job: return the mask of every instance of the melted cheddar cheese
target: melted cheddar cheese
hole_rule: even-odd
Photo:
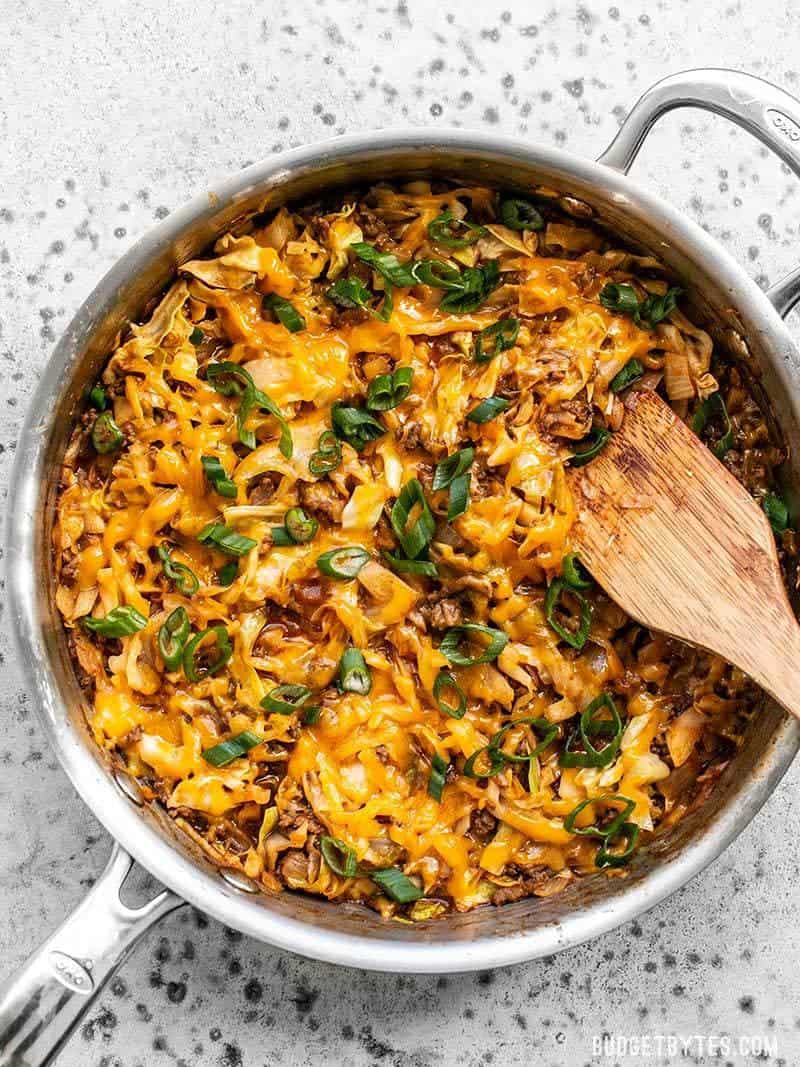
[[[641,299],[667,291],[659,262],[614,249],[602,231],[576,219],[576,204],[539,190],[542,230],[513,230],[500,223],[495,191],[416,182],[402,189],[381,185],[326,212],[314,206],[253,219],[218,241],[209,256],[189,261],[143,324],[133,324],[103,371],[101,384],[121,439],[112,451],[97,455],[90,440],[95,411],[77,426],[65,461],[55,538],[59,570],[57,598],[90,699],[89,717],[96,741],[222,863],[239,867],[270,890],[294,889],[369,902],[383,912],[418,917],[562,889],[577,875],[594,869],[600,841],[568,830],[564,820],[582,802],[614,793],[631,801],[630,822],[646,833],[679,817],[720,758],[720,737],[735,738],[750,694],[746,682],[715,658],[682,648],[633,624],[596,588],[586,594],[593,613],[589,639],[576,651],[549,625],[544,601],[547,584],[560,575],[576,510],[565,471],[576,446],[596,427],[619,428],[624,409],[610,382],[634,358],[643,365],[645,386],[665,388],[681,412],[716,390],[710,338],[676,310],[651,326],[605,307],[598,297],[606,283],[632,284]],[[499,278],[470,310],[442,311],[443,291],[423,282],[393,286],[391,314],[338,305],[330,290],[339,279],[356,280],[377,309],[391,282],[357,253],[365,242],[400,265],[435,259],[463,277],[496,262]],[[364,410],[370,382],[403,366],[414,372],[409,394],[392,409],[372,412],[380,434],[360,450],[344,438],[335,468],[316,477],[309,468],[338,403]],[[399,493],[412,478],[419,480],[436,524],[427,552],[437,578],[393,571],[383,553],[399,551],[389,518]],[[182,666],[169,670],[159,650],[159,633],[172,612],[183,607],[194,632],[224,626],[233,652],[221,670],[190,679]],[[613,759],[602,766],[562,766],[560,757],[587,705],[610,692],[623,718]],[[448,628],[473,621],[503,633],[506,644],[493,661],[454,667],[440,646]],[[468,507],[448,523],[448,491],[432,488],[435,465],[465,446],[474,449]],[[275,408],[255,404],[245,419],[253,447],[242,440],[241,395],[217,390],[207,368],[224,360],[242,367]],[[310,688],[319,718],[270,713],[262,702],[277,685]],[[370,559],[350,581],[325,577],[316,562],[326,551],[360,545]],[[232,558],[200,535],[213,522],[252,540],[229,585],[219,575]],[[372,679],[369,693],[339,691],[339,659],[350,646],[361,651]],[[298,506],[319,525],[308,543],[275,545],[271,532]],[[512,344],[483,363],[473,358],[479,333],[507,318],[518,325]],[[465,776],[465,764],[516,718],[502,745],[511,757],[482,777]],[[445,212],[481,227],[461,248],[438,242],[428,226]],[[85,627],[122,607],[138,611],[145,621],[135,632],[111,639]],[[370,873],[390,867],[400,870],[422,896],[410,908],[383,892]],[[462,692],[467,713],[453,718],[433,692],[442,671],[451,672]],[[209,748],[248,731],[258,743],[220,767],[205,758]],[[325,836],[356,855],[358,872],[345,878],[319,854]],[[196,576],[199,589],[187,596],[166,573],[159,547]],[[236,495],[221,497],[204,473],[203,457],[217,458]],[[484,424],[466,418],[481,400],[503,397],[506,409]],[[288,300],[303,326],[289,330],[265,296]],[[435,759],[448,767],[440,797],[429,786]],[[545,723],[554,726],[554,740],[531,759]],[[282,450],[276,408],[286,421],[293,447]],[[579,827],[602,815],[602,803],[583,807]]]

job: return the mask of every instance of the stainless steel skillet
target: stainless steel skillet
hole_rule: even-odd
[[[48,1063],[136,940],[158,919],[187,901],[218,919],[266,943],[331,962],[394,972],[447,972],[489,968],[546,955],[598,935],[652,907],[716,857],[746,825],[773,790],[800,746],[800,726],[771,706],[751,725],[745,744],[705,808],[639,854],[626,879],[586,878],[556,898],[528,900],[412,926],[384,922],[369,911],[287,893],[267,898],[240,875],[213,867],[158,809],[142,805],[135,782],[110,772],[93,744],[84,720],[83,698],[72,669],[53,600],[51,529],[60,460],[87,383],[94,379],[120,326],[166,284],[178,264],[192,257],[243,216],[340,185],[414,176],[454,177],[504,187],[547,186],[560,192],[566,211],[599,219],[626,242],[649,250],[666,262],[692,296],[693,312],[753,371],[791,450],[786,485],[800,485],[800,392],[796,384],[800,359],[782,319],[800,297],[800,268],[765,294],[711,237],[659,198],[635,185],[626,174],[650,128],[662,113],[682,105],[698,106],[726,116],[758,137],[800,176],[800,102],[754,76],[710,69],[676,75],[655,85],[635,106],[612,145],[596,162],[504,137],[459,131],[394,130],[353,136],[290,152],[250,167],[164,221],[133,248],[102,281],[76,315],[45,370],[20,439],[9,505],[8,582],[21,662],[43,728],[79,793],[118,843],[106,871],[75,912],[0,990],[0,1064],[31,1065]],[[169,888],[142,909],[122,905],[118,894],[133,857]]]

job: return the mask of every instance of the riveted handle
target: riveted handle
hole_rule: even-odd
[[[755,76],[725,69],[700,69],[682,72],[663,79],[646,91],[629,113],[617,135],[598,161],[625,173],[629,170],[649,132],[657,120],[667,112],[680,107],[698,107],[726,117],[756,137],[774,152],[800,177],[800,102],[785,91]],[[800,298],[800,267],[782,279],[765,294],[784,318]]]
[[[107,981],[144,933],[164,916],[185,902],[167,889],[141,908],[128,908],[119,897],[120,889],[132,866],[132,859],[116,844],[108,865],[89,893],[59,928],[0,988],[0,1067],[41,1067],[51,1062]]]

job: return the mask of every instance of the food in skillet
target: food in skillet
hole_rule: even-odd
[[[566,468],[591,461],[623,419],[622,391],[631,388],[659,389],[767,509],[785,560],[795,556],[795,538],[773,480],[783,456],[739,369],[714,354],[710,336],[687,320],[658,260],[617,249],[608,234],[586,222],[584,206],[544,189],[525,199],[491,190],[414,182],[254,218],[188,264],[142,325],[132,325],[95,385],[65,458],[56,532],[57,600],[86,692],[94,738],[220,864],[239,868],[272,892],[285,887],[369,904],[384,914],[420,919],[562,890],[581,873],[622,870],[645,838],[703,802],[733,754],[760,694],[738,669],[633,623],[597,588],[569,546],[574,510]]]

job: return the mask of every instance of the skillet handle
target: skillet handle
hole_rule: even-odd
[[[657,120],[668,111],[685,106],[698,107],[726,117],[756,137],[779,156],[800,178],[800,102],[785,91],[755,76],[727,69],[698,69],[675,74],[660,81],[645,92],[628,115],[617,135],[598,161],[624,173],[628,172],[648,134]],[[800,299],[800,267],[769,288],[766,295],[781,316],[785,317]]]
[[[111,976],[145,932],[165,915],[184,904],[182,899],[166,889],[141,908],[131,909],[120,900],[120,889],[134,861],[116,844],[108,865],[86,897],[51,937],[35,951],[16,973],[0,986],[0,1067],[41,1067],[51,1062]]]

